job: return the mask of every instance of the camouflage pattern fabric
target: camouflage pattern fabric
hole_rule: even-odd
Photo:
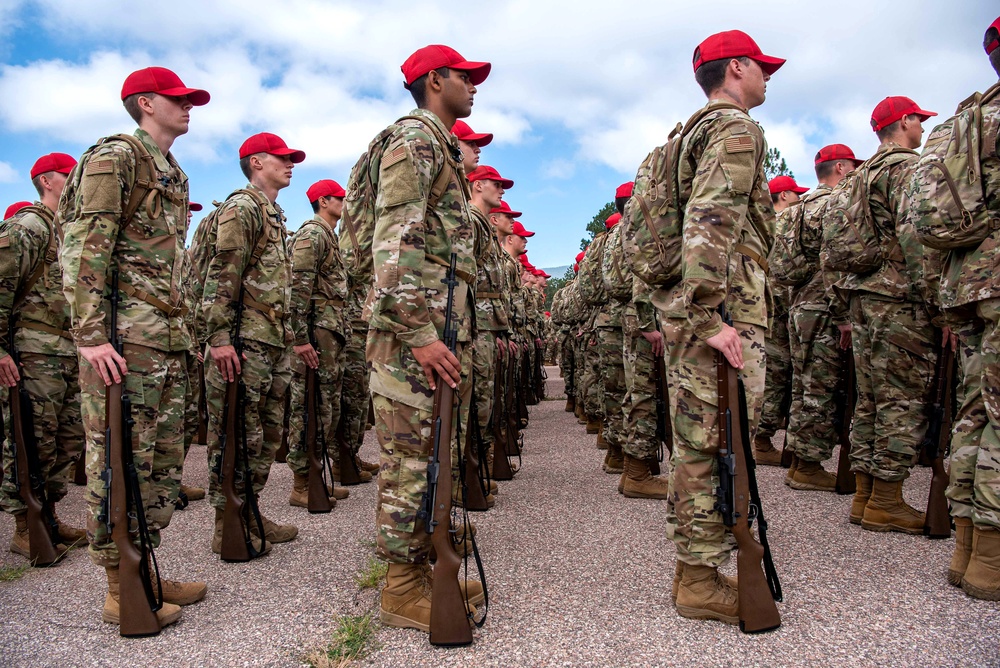
[[[343,367],[342,372],[340,421],[343,425],[343,434],[356,455],[360,448],[367,423],[369,404],[369,370],[367,365],[365,348],[368,331],[367,324],[362,321],[355,321],[352,325],[352,333],[345,345],[341,358]]]
[[[339,466],[339,453],[334,437],[340,419],[343,370],[343,344],[340,337],[327,329],[317,327],[315,331],[320,358],[317,373],[317,387],[320,397],[317,413],[318,421],[318,432],[324,436],[328,455]],[[290,389],[291,395],[291,412],[289,419],[288,451],[286,462],[294,474],[308,475],[309,468],[308,453],[304,440],[304,417],[307,409],[305,391],[305,364],[298,355],[291,353],[290,358],[293,372]]]
[[[347,278],[336,235],[331,225],[318,215],[304,223],[293,235],[290,240],[292,272],[291,297],[291,324],[295,346],[308,343],[308,323],[310,311],[314,311],[314,326],[336,333],[342,339],[346,338],[347,325],[344,320],[344,308],[347,296]]]
[[[483,445],[491,447],[495,440],[492,428],[493,397],[496,379],[495,377],[498,351],[496,331],[484,331],[477,334],[473,344],[472,367],[474,379],[474,392],[476,403],[477,414]]]
[[[626,393],[623,401],[624,419],[626,437],[622,443],[625,454],[638,459],[649,459],[657,457],[659,453],[659,443],[656,436],[657,417],[655,403],[656,387],[652,344],[643,337],[638,325],[636,316],[626,313],[624,320],[623,340],[624,377],[626,384]]]
[[[787,301],[787,289],[779,286],[772,294],[774,309],[765,339],[766,362],[767,368],[763,405],[757,434],[770,440],[779,429],[783,429],[788,425],[789,414],[788,398],[793,381],[792,376],[793,371],[789,337],[789,315]]]
[[[867,293],[858,293],[851,301],[852,341],[858,387],[858,396],[851,434],[851,469],[891,482],[905,479],[916,462],[918,447],[927,429],[927,402],[929,389],[932,385],[936,360],[936,334],[923,305],[886,299]]]
[[[600,360],[599,335],[597,329],[589,328],[585,330],[583,358],[584,362],[583,381],[583,392],[585,412],[589,417],[603,422],[606,416],[605,411],[606,404],[604,398],[604,390]]]
[[[604,438],[609,444],[622,447],[627,439],[627,432],[624,425],[623,404],[626,392],[625,372],[623,356],[624,346],[621,328],[599,327],[597,331],[597,346],[600,363],[601,383],[603,390]]]
[[[559,334],[559,344],[560,348],[559,359],[560,374],[564,381],[566,397],[575,397],[575,379],[576,365],[574,339],[572,331],[568,331]]]
[[[185,364],[188,380],[188,388],[185,399],[184,424],[184,450],[185,458],[192,444],[197,442],[199,426],[199,404],[202,396],[201,377],[203,366],[194,353],[189,352],[185,354]]]
[[[821,462],[830,458],[836,443],[834,423],[836,408],[833,389],[837,384],[841,368],[839,341],[840,334],[828,310],[793,307],[789,315],[789,323],[792,367],[792,400],[788,421],[786,444],[797,455],[806,461]]]
[[[123,348],[128,370],[123,389],[131,398],[134,423],[132,430],[132,449],[139,479],[140,492],[153,547],[160,545],[160,532],[169,524],[180,489],[184,455],[184,417],[188,375],[185,363],[185,352],[167,352],[148,347],[126,343]],[[105,386],[100,374],[81,358],[80,368],[81,410],[86,442],[87,489],[85,494],[89,512],[87,524],[90,557],[95,565],[107,567],[118,566],[119,554],[107,526],[98,519],[106,494],[101,476],[105,466]]]
[[[975,498],[975,487],[980,449],[985,429],[990,422],[983,393],[983,340],[988,322],[977,315],[967,315],[955,331],[959,340],[957,389],[956,396],[958,409],[955,415],[950,445],[949,470],[949,485],[945,493],[950,502],[950,512],[953,517],[973,518]],[[984,313],[995,312],[1000,300],[992,299],[981,302]],[[984,468],[990,466],[984,458]],[[994,471],[1000,470],[994,465]],[[1000,523],[994,523],[999,529]]]
[[[252,339],[244,341],[244,354],[246,358],[242,363],[241,374],[247,390],[245,408],[242,418],[245,422],[250,467],[254,477],[253,486],[255,493],[259,495],[267,481],[276,452],[280,445],[283,426],[285,397],[291,380],[290,351],[283,347],[270,346]],[[206,360],[206,396],[209,415],[208,444],[209,485],[208,498],[213,508],[224,509],[225,502],[219,477],[222,455],[220,445],[224,422],[226,384],[210,352]],[[239,490],[244,478],[242,467],[237,466],[235,481]],[[234,435],[230,442],[237,443],[238,435]]]

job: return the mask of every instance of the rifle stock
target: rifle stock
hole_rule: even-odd
[[[945,494],[949,481],[949,475],[944,465],[944,459],[949,448],[952,424],[954,419],[954,380],[956,368],[956,357],[951,347],[946,340],[942,345],[939,351],[934,390],[935,395],[928,427],[928,431],[921,445],[922,451],[931,462],[932,475],[923,530],[923,534],[929,538],[938,539],[949,538],[951,534],[951,519],[947,499]]]
[[[481,439],[475,400],[473,397],[473,403],[470,410],[466,434],[463,481],[466,489],[465,498],[465,508],[470,511],[488,511],[488,505],[480,476],[480,445]]]
[[[494,432],[494,457],[492,469],[492,477],[499,481],[512,480],[514,475],[509,459],[511,437],[509,432],[512,427],[510,416],[510,402],[509,395],[512,389],[507,380],[508,376],[507,372],[509,365],[505,360],[511,354],[508,350],[505,354],[498,351],[494,388],[494,405],[493,414],[495,427]]]
[[[347,486],[353,486],[361,483],[359,471],[355,460],[354,451],[347,439],[346,422],[343,418],[339,422],[335,435],[339,464],[339,476],[341,484]],[[361,433],[362,437],[364,433],[362,429]]]
[[[673,444],[672,426],[669,413],[669,389],[664,360],[663,356],[654,356],[654,373],[656,385],[656,393],[655,402],[657,418],[657,427],[656,432],[660,445],[659,462],[663,457],[663,448],[665,447],[668,453],[672,454]]]
[[[205,379],[204,364],[198,363],[198,377],[197,381],[200,387],[200,392],[198,404],[198,422],[197,435],[198,443],[205,445],[207,442],[208,420],[207,397]]]
[[[319,451],[320,444],[317,408],[317,371],[305,365],[305,405],[304,428],[305,449],[308,455],[308,490],[307,509],[309,513],[330,513],[333,506],[327,492],[327,486],[324,480],[324,474],[325,444],[323,444],[323,452]]]
[[[856,479],[851,469],[849,455],[851,447],[850,434],[854,411],[857,398],[856,379],[853,352],[850,348],[841,350],[841,365],[837,388],[834,394],[835,409],[834,426],[838,434],[839,452],[835,488],[836,493],[841,495],[854,494],[856,490]]]

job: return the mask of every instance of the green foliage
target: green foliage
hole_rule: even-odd
[[[0,582],[11,582],[19,579],[29,570],[30,566],[26,564],[10,566],[0,568]]]
[[[347,665],[351,662],[365,657],[378,627],[375,623],[373,612],[362,616],[338,616],[337,625],[330,643],[326,648],[316,650],[304,657],[305,663],[314,668],[340,668]]]
[[[609,202],[602,207],[588,224],[586,230],[588,236],[580,241],[580,250],[584,249],[591,243],[595,236],[605,230],[605,220],[616,212],[614,202]]]
[[[356,584],[362,589],[374,588],[378,586],[387,573],[388,564],[372,556],[369,556],[364,568],[354,576]]]
[[[765,176],[768,181],[778,176],[785,175],[794,178],[794,174],[789,168],[786,162],[781,156],[780,151],[776,148],[769,148],[765,156],[764,165]]]

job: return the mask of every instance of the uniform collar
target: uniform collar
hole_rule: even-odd
[[[150,134],[138,127],[133,135],[141,141],[153,158],[157,171],[162,172],[167,172],[170,168],[170,153],[165,157],[152,139]]]
[[[265,193],[258,187],[251,183],[247,183],[246,189],[254,191],[260,195],[261,200],[267,202],[265,209],[267,214],[271,216],[278,217],[279,219],[283,218],[283,211],[277,203],[270,202]]]

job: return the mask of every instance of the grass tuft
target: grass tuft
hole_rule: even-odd
[[[388,564],[374,557],[369,556],[363,569],[354,576],[356,584],[362,589],[370,589],[378,587],[381,582],[385,577],[388,569]]]
[[[362,616],[341,616],[337,618],[337,625],[330,643],[326,648],[314,650],[303,658],[312,668],[342,668],[348,665],[353,661],[364,657],[369,650],[378,627],[375,622],[373,612]]]
[[[30,565],[25,564],[23,565],[8,566],[6,567],[0,568],[0,582],[11,582],[19,579],[30,569]]]

